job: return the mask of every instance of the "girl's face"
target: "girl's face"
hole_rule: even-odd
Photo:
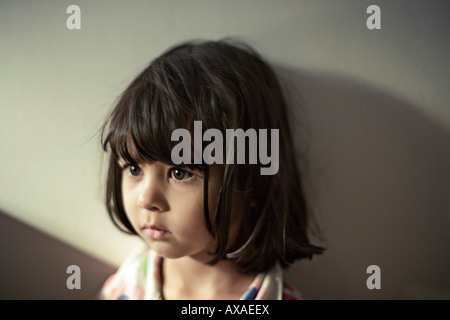
[[[162,162],[144,163],[137,165],[131,165],[120,159],[118,164],[122,169],[122,191],[124,208],[129,220],[136,231],[153,250],[160,255],[167,258],[178,258],[186,256],[191,256],[206,261],[211,260],[207,253],[215,248],[215,242],[205,225],[203,201],[204,176],[203,172],[189,169],[184,169],[168,165]],[[211,166],[209,172],[208,201],[210,214],[215,211],[220,187],[220,171],[218,166]]]

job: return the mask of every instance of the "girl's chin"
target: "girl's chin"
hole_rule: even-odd
[[[164,258],[171,259],[175,259],[180,258],[186,256],[186,255],[179,251],[174,248],[172,248],[170,244],[166,243],[159,243],[151,242],[147,241],[147,243],[148,247],[158,255]]]
[[[209,261],[214,257],[206,252],[194,253],[188,251],[178,250],[177,250],[173,248],[168,248],[167,246],[163,247],[162,246],[153,244],[153,245],[149,244],[150,249],[154,251],[155,253],[163,258],[168,259],[193,258],[191,259],[195,260],[200,261],[206,263]]]

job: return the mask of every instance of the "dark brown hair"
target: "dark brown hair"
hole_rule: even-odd
[[[310,258],[324,249],[311,244],[308,237],[310,214],[307,208],[289,127],[286,102],[279,82],[274,72],[255,50],[245,44],[229,40],[215,41],[192,41],[180,44],[170,49],[154,60],[136,77],[124,92],[102,128],[102,144],[105,151],[110,147],[111,151],[106,190],[106,206],[111,219],[123,231],[136,234],[125,212],[122,201],[121,179],[122,170],[117,163],[118,156],[131,163],[142,161],[160,161],[172,165],[171,151],[176,143],[170,140],[173,129],[186,128],[192,131],[193,121],[201,119],[203,131],[213,127],[224,133],[226,129],[279,129],[279,171],[274,175],[260,175],[260,164],[223,164],[221,187],[216,212],[208,213],[208,164],[196,165],[205,172],[204,195],[204,214],[206,226],[217,242],[216,250],[212,254],[211,265],[223,259],[232,259],[243,272],[262,272],[270,270],[278,261],[285,268],[297,259]],[[229,233],[232,217],[231,210],[233,196],[237,193],[242,194],[244,206],[237,234],[230,247]]]

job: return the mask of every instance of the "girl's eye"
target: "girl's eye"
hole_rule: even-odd
[[[133,176],[139,176],[141,172],[141,169],[137,166],[129,165],[128,168],[129,173]]]
[[[172,178],[179,181],[186,180],[192,177],[193,175],[193,174],[189,172],[179,168],[172,168],[170,172],[170,174],[171,178]]]

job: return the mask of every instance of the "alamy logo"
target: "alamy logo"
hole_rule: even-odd
[[[69,30],[77,30],[81,29],[81,10],[79,6],[75,5],[70,5],[69,7],[68,5],[66,12],[68,14],[72,14],[67,18],[66,22],[66,25]]]
[[[246,154],[246,140],[249,140],[248,149],[248,164],[257,164],[258,157],[260,164],[269,166],[260,168],[260,175],[273,175],[277,173],[279,168],[279,129],[270,129],[270,156],[268,153],[268,136],[267,129],[259,129],[257,133],[255,129],[226,129],[225,146],[225,156],[224,158],[223,149],[224,138],[221,131],[213,128],[205,131],[202,138],[202,121],[194,121],[193,140],[194,138],[194,164],[202,164],[203,162],[209,165],[214,163],[219,164],[233,164],[235,160],[235,149],[236,151],[236,164],[245,164]],[[187,129],[181,128],[173,131],[171,137],[171,141],[181,141],[172,149],[171,156],[172,162],[177,165],[184,164],[191,164],[191,134]],[[202,151],[202,141],[211,141]]]
[[[367,288],[371,290],[376,289],[381,289],[381,270],[379,266],[377,265],[370,265],[369,267],[368,265],[366,272],[367,274],[371,274],[367,279],[366,284]]]
[[[366,25],[369,30],[377,30],[381,29],[381,10],[379,6],[375,5],[371,5],[367,8],[366,13],[368,14],[372,14],[367,18]]]
[[[75,265],[71,265],[67,267],[66,272],[68,274],[72,274],[67,278],[66,283],[67,288],[71,290],[76,289],[81,289],[81,271],[79,266]]]

